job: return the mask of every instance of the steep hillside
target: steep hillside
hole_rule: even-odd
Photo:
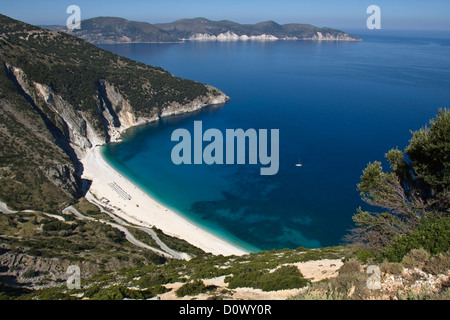
[[[0,116],[1,120],[0,133],[0,199],[14,209],[27,209],[57,211],[85,192],[90,182],[79,179],[83,169],[80,160],[89,148],[120,139],[120,133],[130,127],[159,119],[164,116],[196,110],[210,104],[224,103],[229,98],[218,90],[206,85],[178,78],[160,68],[150,66],[120,57],[77,38],[64,33],[49,31],[0,15]]]
[[[76,29],[69,33],[92,43],[104,44],[121,43],[146,43],[169,42],[176,42],[178,40],[165,31],[162,30],[151,24],[143,22],[129,21],[125,19],[112,17],[99,17],[82,21],[82,29]],[[63,31],[67,31],[67,28],[59,28]]]

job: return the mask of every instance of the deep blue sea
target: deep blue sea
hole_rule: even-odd
[[[419,129],[437,114],[439,108],[450,107],[450,33],[373,32],[355,33],[363,38],[363,42],[323,42],[301,41],[253,42],[188,42],[176,44],[101,45],[105,49],[150,65],[163,67],[174,75],[213,85],[227,94],[232,99],[227,104],[208,108],[193,114],[167,118],[157,123],[132,129],[127,132],[122,143],[108,145],[103,150],[104,155],[113,166],[163,203],[194,222],[224,238],[251,251],[270,249],[305,247],[312,248],[340,244],[343,237],[353,225],[351,217],[359,206],[367,207],[360,199],[356,186],[368,161],[383,161],[385,168],[384,154],[392,148],[405,148],[411,136],[410,131]],[[203,129],[216,128],[225,133],[225,129],[280,129],[280,169],[276,176],[263,176],[259,174],[260,165],[173,165],[170,152],[177,142],[171,142],[171,133],[178,128],[185,128],[192,132],[194,121],[203,121]],[[304,166],[294,166],[300,160]]]

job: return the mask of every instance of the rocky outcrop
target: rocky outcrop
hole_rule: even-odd
[[[77,198],[84,196],[91,182],[83,179],[84,168],[82,160],[92,148],[120,140],[123,132],[131,127],[158,120],[162,117],[197,110],[209,104],[223,103],[227,97],[218,90],[197,82],[176,77],[162,68],[149,66],[114,54],[67,34],[49,31],[0,15],[0,156],[3,160],[0,166],[0,199],[15,209],[21,210],[32,209],[48,212],[57,212]],[[107,25],[112,19],[105,19]]]
[[[7,64],[10,78],[15,81],[19,91],[22,90],[28,101],[40,114],[47,126],[54,136],[57,143],[62,149],[72,157],[82,158],[85,154],[87,150],[91,148],[95,145],[104,143],[105,139],[105,133],[94,130],[85,115],[77,110],[60,96],[54,93],[52,89],[45,85],[34,82],[28,79],[27,75],[19,68]]]
[[[201,96],[191,102],[184,105],[178,104],[180,103],[175,102],[171,104],[167,107],[163,109],[160,115],[161,118],[170,116],[175,115],[197,111],[209,105],[213,105],[222,104],[226,103],[229,99],[229,97],[222,93],[218,93],[216,89],[212,87],[207,86],[209,90],[206,96]]]
[[[120,141],[122,132],[132,127],[159,120],[157,108],[149,108],[149,116],[147,117],[137,116],[129,102],[123,96],[117,88],[112,84],[105,80],[104,80],[99,83],[99,93],[98,97],[99,101],[99,111],[103,119],[104,124],[104,128],[108,138],[103,143],[99,143],[96,145],[101,145],[105,143]]]
[[[53,136],[57,145],[70,157],[72,163],[56,163],[51,167],[45,169],[45,174],[55,185],[71,195],[84,194],[90,184],[82,182],[83,166],[81,161],[92,147],[120,141],[122,132],[132,127],[156,121],[163,117],[196,111],[206,106],[216,104],[223,104],[229,99],[226,95],[213,87],[207,86],[207,94],[199,97],[190,102],[183,104],[173,102],[160,109],[153,107],[148,107],[148,116],[137,115],[130,103],[114,85],[106,80],[100,81],[97,86],[96,106],[98,113],[97,118],[93,114],[76,108],[58,94],[49,86],[30,80],[23,70],[12,65],[6,64],[8,76],[15,83],[18,90],[38,113]],[[97,125],[100,120],[101,125]]]
[[[347,34],[343,33],[334,34],[325,32],[326,33],[318,32],[309,40],[320,41],[361,41],[361,40]]]
[[[97,107],[104,131],[96,129],[91,115],[76,109],[59,95],[54,93],[48,86],[28,80],[26,75],[21,69],[8,65],[10,74],[25,93],[32,98],[35,105],[44,114],[50,110],[52,115],[57,117],[56,125],[72,147],[78,159],[83,158],[91,147],[120,141],[122,132],[132,127],[156,121],[163,117],[197,111],[205,106],[224,103],[229,100],[227,96],[213,87],[207,86],[208,94],[198,97],[191,102],[184,104],[173,102],[159,112],[157,108],[149,108],[150,112],[148,117],[137,116],[129,102],[114,85],[105,80],[101,81],[98,86]]]
[[[38,284],[45,280],[46,284],[45,286],[48,287],[56,286],[59,282],[67,280],[69,275],[67,272],[68,268],[71,264],[71,261],[54,258],[36,257],[21,253],[16,254],[10,251],[0,254],[0,268],[2,268],[2,274],[5,279],[6,277],[6,283],[12,285],[22,285],[27,284],[28,287],[42,287]],[[98,268],[95,264],[88,262],[82,262],[76,264],[80,269],[80,275],[83,279],[91,277],[99,272]]]
[[[250,36],[246,35],[238,35],[233,32],[229,31],[225,33],[221,33],[217,35],[212,35],[205,33],[203,34],[199,33],[192,36],[186,40],[197,41],[217,41],[221,42],[242,41],[275,41],[280,39],[272,35],[263,34],[261,35],[254,35]]]
[[[288,36],[278,37],[270,34],[252,35],[239,35],[233,32],[229,31],[217,35],[205,33],[198,33],[185,40],[196,41],[215,41],[222,42],[245,41],[270,41],[285,40],[290,41],[301,40],[324,41],[361,41],[361,39],[351,36],[345,33],[329,32],[321,32],[317,31],[314,36],[310,37],[306,37]]]

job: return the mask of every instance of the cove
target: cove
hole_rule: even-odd
[[[258,250],[304,247],[311,248],[341,244],[343,237],[353,225],[352,216],[363,203],[356,188],[363,170],[370,161],[380,161],[388,167],[383,155],[392,148],[404,149],[411,136],[409,131],[419,129],[435,116],[439,108],[447,106],[450,100],[450,40],[448,35],[424,34],[393,34],[386,32],[374,34],[357,34],[365,41],[352,43],[295,41],[218,43],[214,42],[188,42],[177,44],[148,44],[102,45],[107,50],[150,65],[159,66],[178,76],[213,85],[227,94],[231,99],[226,105],[209,107],[195,113],[165,118],[158,122],[129,130],[123,138],[123,142],[106,146],[102,152],[108,162],[152,196],[193,222],[230,241]],[[171,159],[172,147],[171,136],[174,130],[186,129],[193,138],[194,121],[202,121],[203,130],[217,129],[223,132],[231,128],[275,128],[280,130],[279,149],[279,169],[276,175],[260,176],[259,167],[248,163],[241,165],[175,165]],[[303,166],[299,169],[295,165],[300,159]]]

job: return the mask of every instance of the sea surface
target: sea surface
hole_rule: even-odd
[[[381,31],[355,33],[363,38],[363,42],[323,42],[301,41],[251,42],[187,42],[176,44],[147,44],[101,45],[104,49],[150,65],[163,67],[175,75],[216,86],[232,99],[224,105],[210,107],[192,114],[167,118],[160,122],[131,129],[125,134],[123,142],[103,147],[104,157],[118,170],[164,204],[195,223],[236,245],[251,251],[304,247],[312,248],[341,244],[343,238],[353,226],[352,217],[359,206],[374,211],[362,202],[356,187],[364,168],[370,161],[380,161],[388,168],[383,155],[392,148],[405,148],[411,136],[410,130],[418,130],[437,114],[439,108],[450,107],[450,33],[417,33]],[[260,176],[260,165],[174,165],[171,160],[171,152],[176,143],[170,140],[174,129],[185,128],[193,133],[194,121],[202,121],[203,129],[216,128],[225,133],[225,129],[280,129],[280,167],[277,176]],[[304,166],[294,166],[299,160]]]

